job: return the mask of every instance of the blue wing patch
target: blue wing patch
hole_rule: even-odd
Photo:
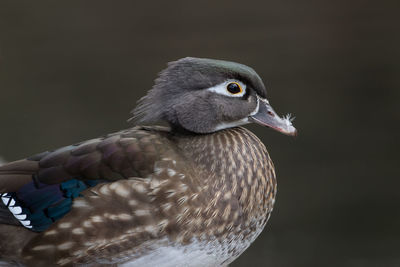
[[[94,186],[103,181],[99,180],[83,181],[75,179],[71,179],[60,184],[54,184],[50,185],[37,182],[32,182],[25,185],[16,192],[6,193],[0,195],[2,201],[8,208],[15,218],[17,218],[23,226],[31,230],[38,232],[44,231],[53,223],[61,218],[71,210],[73,199],[81,195],[80,193],[90,187]]]

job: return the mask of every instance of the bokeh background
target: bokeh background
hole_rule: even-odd
[[[400,4],[399,0],[363,1],[359,0],[303,1],[292,0],[254,1],[4,1],[0,5],[0,155],[9,161],[128,127],[129,112],[152,85],[155,75],[170,61],[186,56],[217,58],[241,62],[256,69],[269,88],[269,98],[278,113],[293,112],[299,135],[295,140],[262,127],[249,126],[265,143],[275,163],[278,177],[278,197],[273,215],[265,230],[256,241],[232,266],[400,266],[400,149],[399,134],[400,110]]]

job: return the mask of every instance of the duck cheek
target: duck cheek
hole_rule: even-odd
[[[248,103],[248,102],[244,100],[238,99],[237,101],[227,104],[220,108],[221,120],[221,121],[226,122],[232,122],[240,120],[247,118],[250,113],[256,108],[256,105],[253,105],[253,103]]]
[[[178,126],[182,127],[186,130],[196,133],[211,133],[217,124],[218,118],[216,111],[209,108],[204,108],[204,105],[200,105],[200,107],[198,103],[193,103],[190,108],[182,109],[175,107],[175,112],[177,119]]]

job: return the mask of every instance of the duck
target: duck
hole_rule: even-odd
[[[241,126],[252,123],[268,127],[289,136],[294,136],[297,132],[289,116],[278,116],[267,99],[267,90],[260,76],[251,67],[233,62],[213,59],[186,57],[169,63],[159,74],[153,86],[132,111],[133,127],[96,138],[0,165],[0,260],[12,266],[227,266],[243,253],[262,232],[271,214],[275,201],[277,186],[274,166],[265,146],[256,135]],[[159,126],[164,121],[166,126]]]

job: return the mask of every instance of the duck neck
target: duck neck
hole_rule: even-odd
[[[251,218],[258,214],[271,211],[276,191],[276,183],[273,165],[266,149],[262,142],[253,134],[244,128],[238,127],[219,131],[211,134],[199,135],[188,135],[179,137],[179,145],[186,157],[191,158],[194,162],[196,166],[200,166],[206,175],[204,178],[204,185],[213,189],[214,194],[218,194],[222,197],[231,194],[232,197],[238,200],[239,204],[242,208],[244,215],[251,215]]]

